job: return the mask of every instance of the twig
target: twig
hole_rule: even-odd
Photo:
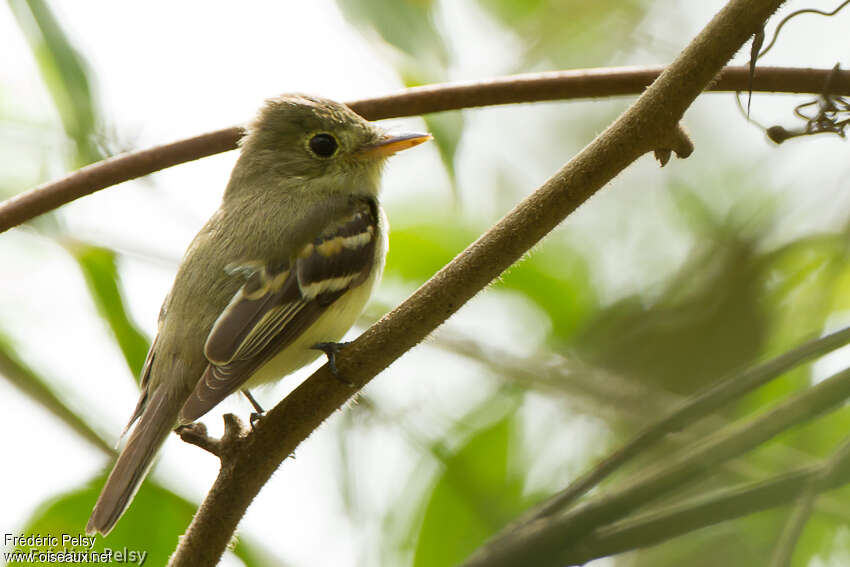
[[[631,67],[593,69],[514,75],[486,81],[450,83],[411,88],[390,95],[350,102],[349,106],[364,117],[373,120],[501,104],[574,99],[642,93],[663,71],[663,67]],[[105,188],[176,165],[236,148],[243,128],[235,126],[144,150],[123,154],[85,167],[58,180],[49,182],[0,203],[0,233],[81,197]],[[801,93],[820,93],[830,70],[771,67],[757,69],[752,85],[753,91]],[[745,67],[727,67],[720,72],[707,90],[736,92],[749,87],[749,70]],[[835,78],[833,90],[834,95],[850,95],[850,71],[843,71]]]
[[[581,364],[555,354],[520,357],[510,355],[499,349],[488,348],[473,339],[463,337],[455,332],[449,332],[443,327],[429,339],[429,344],[469,358],[489,367],[490,371],[526,388],[541,391],[550,396],[559,395],[578,411],[598,416],[606,411],[617,419],[643,426],[647,421],[647,415],[665,415],[672,408],[685,406],[688,402],[683,396],[645,384],[638,384],[614,374]],[[782,357],[748,369],[725,380],[747,380],[753,373],[774,372],[778,376],[794,367],[843,345],[840,338],[850,341],[850,328],[815,340],[787,353],[788,357]],[[773,444],[762,455],[770,459],[763,467],[739,460],[724,463],[723,468],[743,482],[765,477],[767,470],[783,470],[814,461],[810,453],[782,444]],[[730,418],[721,414],[705,416],[701,412],[689,416],[687,423],[680,423],[675,432],[672,448],[676,450],[728,425]],[[841,499],[820,497],[817,502],[817,510],[840,522],[850,522],[850,513]],[[556,506],[554,500],[562,496],[561,492],[532,509],[502,531],[508,531],[529,521],[545,509],[548,515],[569,505],[574,499]],[[601,474],[593,485],[598,485],[607,475]],[[599,475],[595,467],[587,475]],[[588,399],[584,404],[578,403],[582,397]],[[787,365],[783,370],[780,363],[783,359]],[[593,487],[585,485],[586,491]]]
[[[181,440],[189,444],[194,445],[218,457],[221,457],[221,440],[209,437],[205,424],[198,422],[178,427],[175,431]]]
[[[655,545],[693,531],[726,521],[785,505],[801,495],[810,483],[822,474],[823,466],[811,465],[763,481],[699,496],[662,509],[641,514],[598,529],[584,538],[581,547],[562,557],[563,565],[582,565],[595,559]],[[836,488],[850,482],[850,456],[845,453],[834,474],[829,477],[826,489]]]
[[[655,545],[706,527],[784,505],[796,498],[820,469],[817,464],[797,469],[761,482],[749,483],[739,487],[724,489],[683,501],[674,505],[637,515],[600,528],[583,538],[581,546],[562,556],[563,565],[580,565],[593,560]]]
[[[668,434],[682,429],[732,401],[765,384],[794,367],[850,343],[850,326],[841,330],[804,344],[769,361],[741,372],[733,374],[718,383],[705,392],[682,402],[679,407],[660,420],[650,425],[587,473],[576,480],[562,492],[549,499],[526,518],[526,522],[547,516],[564,509],[629,461]],[[518,527],[522,522],[517,522],[512,528]]]
[[[752,96],[752,84],[755,72],[756,64],[758,57],[759,51],[763,43],[765,35],[763,25],[753,36],[751,44],[749,64],[748,62],[749,74],[748,98],[746,114],[749,119]]]
[[[755,59],[761,59],[774,46],[784,25],[794,18],[804,14],[812,14],[830,17],[836,14],[845,7],[850,4],[850,0],[845,0],[833,10],[829,12],[811,8],[801,9],[793,12],[784,17],[778,24],[768,45],[759,53]]]
[[[795,547],[811,514],[814,503],[819,492],[817,480],[821,475],[814,475],[805,485],[797,500],[797,504],[794,508],[786,523],[771,560],[770,567],[790,567]]]
[[[662,168],[668,163],[672,152],[681,158],[688,158],[692,153],[695,147],[682,126],[679,123],[664,139],[660,140],[654,149],[654,155]]]
[[[543,517],[518,529],[492,539],[464,564],[465,567],[497,567],[532,564],[541,566],[560,565],[563,557],[575,553],[582,545],[583,538],[596,529],[619,519],[637,509],[701,477],[714,467],[754,448],[789,428],[812,419],[840,405],[850,394],[850,369],[846,369],[787,400],[769,412],[740,425],[729,426],[682,453],[674,455],[658,467],[645,473],[626,487],[585,502],[560,515]]]
[[[634,425],[645,424],[647,415],[658,415],[662,410],[681,400],[680,396],[628,380],[599,368],[591,367],[552,352],[538,352],[529,357],[512,355],[501,349],[490,347],[455,331],[443,327],[429,337],[428,344],[475,361],[487,367],[489,371],[525,388],[539,391],[550,397],[556,395],[563,397],[565,402],[578,411],[596,415],[606,412],[611,419],[625,420]]]
[[[790,567],[796,544],[810,517],[816,501],[821,492],[836,485],[837,478],[841,476],[842,468],[847,466],[850,461],[850,437],[834,453],[830,458],[805,485],[805,490],[801,493],[794,511],[789,517],[772,558],[771,567]]]
[[[346,348],[337,364],[341,373],[361,386],[420,341],[530,249],[577,208],[636,159],[654,148],[669,136],[689,106],[753,32],[781,4],[781,0],[732,0],[621,117],[554,175],[400,305]],[[284,459],[333,412],[342,406],[355,392],[334,379],[325,365],[268,413],[249,436],[250,447],[232,465],[221,472],[170,560],[172,566],[212,566],[218,562],[248,505]]]
[[[825,491],[845,485],[850,481],[850,447],[846,441],[834,454],[827,465],[813,465],[802,467],[766,480],[699,496],[658,510],[641,514],[598,529],[583,539],[582,544],[575,552],[563,557],[564,565],[580,565],[595,559],[654,545],[711,525],[785,505],[802,495],[813,483],[822,482],[821,489]]]

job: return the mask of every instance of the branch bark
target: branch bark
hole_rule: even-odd
[[[732,0],[623,115],[535,192],[521,203],[399,306],[350,345],[340,356],[337,365],[344,376],[361,386],[420,341],[493,280],[629,164],[648,151],[662,149],[687,108],[719,72],[725,63],[781,4],[783,0]],[[249,504],[282,461],[332,413],[339,408],[355,393],[332,378],[326,364],[273,409],[232,453],[232,458],[223,459],[220,474],[170,560],[172,566],[216,565]]]
[[[642,93],[661,74],[663,67],[604,68],[515,75],[485,81],[439,84],[407,89],[391,95],[349,102],[349,106],[367,119],[373,120],[500,104],[602,97]],[[49,182],[0,203],[0,233],[79,198],[105,188],[179,164],[235,149],[242,134],[242,127],[234,126],[167,144],[124,154],[87,166],[60,179]],[[752,86],[753,91],[820,94],[832,70],[771,67],[756,68]],[[722,70],[706,89],[714,91],[740,91],[749,89],[749,69],[745,67],[730,67]],[[835,95],[850,95],[850,71],[839,71],[833,80],[832,89]]]

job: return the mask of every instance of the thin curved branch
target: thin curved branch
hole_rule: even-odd
[[[830,17],[835,15],[848,5],[850,5],[850,0],[846,0],[832,10],[828,12],[822,10],[811,8],[800,9],[785,16],[777,25],[772,36],[770,43],[760,51],[755,59],[759,59],[765,56],[772,48],[778,39],[782,28],[791,20],[801,15],[807,14],[822,15],[820,16]]]
[[[771,563],[771,567],[783,567],[790,566],[797,543],[812,513],[816,501],[822,492],[839,485],[836,481],[843,476],[847,483],[848,463],[850,459],[850,437],[845,440],[826,462],[820,467],[818,473],[806,484],[805,489],[800,495],[796,506],[788,520],[776,547]]]
[[[766,510],[786,505],[798,498],[813,484],[818,484],[820,490],[830,490],[850,484],[850,445],[845,442],[836,451],[827,463],[798,468],[766,480],[720,490],[683,501],[673,505],[637,515],[597,529],[583,538],[581,547],[561,558],[564,565],[582,565],[596,559],[658,544],[680,536],[721,522],[744,517]]]
[[[367,119],[373,120],[500,104],[590,98],[642,93],[663,72],[663,66],[589,69],[516,75],[484,81],[449,83],[410,88],[390,95],[350,102],[349,106]],[[167,144],[124,154],[87,166],[58,180],[49,182],[0,203],[0,233],[79,198],[105,188],[182,163],[234,149],[242,133],[241,127],[235,126]],[[753,91],[819,94],[831,70],[775,67],[763,67],[756,70],[752,85]],[[740,92],[749,88],[749,70],[745,67],[730,67],[722,70],[707,90]],[[834,78],[833,95],[850,95],[850,71],[842,71]]]
[[[596,529],[604,527],[687,484],[697,480],[715,467],[749,451],[786,430],[834,410],[850,395],[850,369],[845,369],[812,387],[793,396],[765,414],[740,425],[730,425],[684,451],[674,454],[653,469],[641,473],[627,486],[585,502],[559,515],[539,519],[524,526],[520,529],[497,535],[481,548],[462,567],[505,567],[532,564],[542,567],[568,564],[566,558],[582,547],[585,538]]]
[[[504,534],[537,519],[552,515],[564,509],[629,461],[638,448],[645,450],[656,442],[667,441],[670,451],[678,451],[729,425],[730,417],[709,413],[794,368],[850,343],[850,327],[808,342],[764,363],[733,373],[705,392],[689,398],[643,383],[639,385],[616,374],[587,366],[574,359],[567,359],[559,355],[525,357],[509,354],[442,327],[430,336],[427,344],[465,357],[482,365],[494,376],[502,376],[506,383],[517,384],[550,397],[559,398],[580,413],[589,413],[606,418],[608,414],[628,425],[642,427],[634,437],[564,489],[527,511],[499,532]],[[763,478],[768,470],[783,470],[812,461],[812,454],[780,443],[763,452],[759,464],[737,460],[723,463],[722,470],[736,480],[749,481]],[[850,523],[850,512],[841,498],[820,496],[815,503],[816,511],[842,523]],[[646,426],[646,415],[665,416]],[[590,406],[582,408],[586,399]]]
[[[815,502],[820,494],[819,480],[821,475],[816,475],[807,485],[797,498],[797,502],[787,520],[773,553],[769,567],[790,567],[797,543],[804,530],[807,523],[811,516]]]
[[[342,352],[337,363],[340,372],[360,387],[419,342],[516,261],[589,198],[641,155],[663,147],[688,107],[743,44],[781,4],[783,0],[732,0],[622,116],[540,187],[389,314],[375,324]],[[326,364],[270,411],[233,454],[222,461],[220,473],[169,562],[173,566],[211,566],[217,563],[250,503],[284,459],[328,417],[356,393],[333,378]]]
[[[242,134],[241,127],[231,127],[143,150],[118,155],[84,167],[60,179],[43,184],[0,203],[0,233],[77,199],[105,188],[173,166],[233,149]]]
[[[846,345],[850,340],[850,326],[828,335],[808,342],[771,360],[739,372],[733,373],[703,393],[694,396],[682,402],[663,417],[640,431],[625,445],[612,453],[591,470],[574,481],[562,492],[548,499],[525,519],[526,523],[554,514],[565,509],[632,459],[669,434],[678,431],[783,374],[792,368]]]

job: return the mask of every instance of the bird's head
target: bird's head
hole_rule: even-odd
[[[376,192],[382,166],[389,155],[420,144],[432,138],[429,134],[414,133],[392,134],[358,115],[345,105],[326,99],[298,94],[289,94],[267,100],[242,141],[242,164],[255,174],[270,175],[296,182],[307,181],[314,185],[351,191],[351,183],[366,183],[373,186]]]

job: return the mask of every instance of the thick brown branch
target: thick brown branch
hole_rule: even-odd
[[[358,113],[371,120],[510,103],[561,100],[635,94],[643,92],[662,72],[663,67],[631,67],[593,69],[516,75],[485,81],[442,84],[411,88],[390,95],[347,103]],[[234,149],[242,131],[239,126],[224,129],[144,150],[124,154],[90,165],[56,181],[52,181],[0,203],[0,233],[81,197],[105,188],[182,163]],[[820,93],[831,70],[766,67],[757,69],[752,86],[754,91],[798,93]],[[739,91],[748,89],[748,69],[744,67],[725,68],[707,89],[718,91]],[[850,96],[850,71],[840,71],[833,81],[833,94]]]
[[[782,0],[732,0],[643,94],[629,110],[534,193],[522,202],[398,307],[363,334],[343,352],[337,364],[342,374],[361,386],[420,341],[530,249],[580,205],[637,158],[667,139],[691,103],[715,77],[721,68],[779,5]],[[248,505],[284,459],[293,449],[354,394],[352,390],[340,384],[324,366],[266,415],[244,444],[244,450],[221,472],[169,563],[174,566],[209,566],[217,564]]]

